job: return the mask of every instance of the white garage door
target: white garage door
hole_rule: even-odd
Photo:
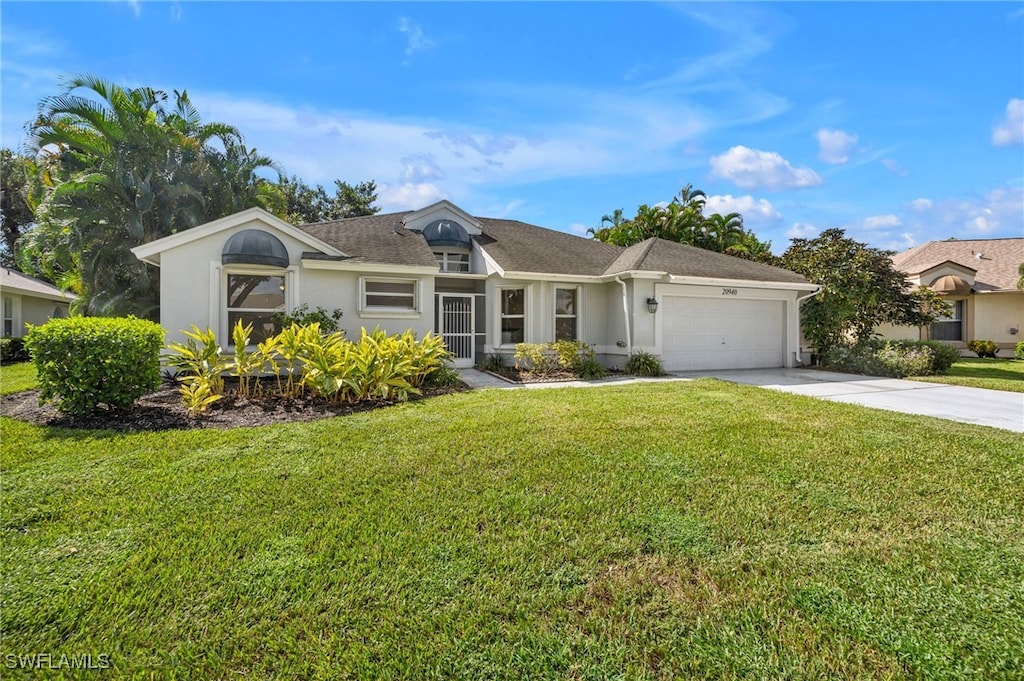
[[[785,330],[783,301],[698,298],[665,295],[662,302],[662,361],[666,370],[674,371],[720,369],[769,368],[783,366],[783,354]]]

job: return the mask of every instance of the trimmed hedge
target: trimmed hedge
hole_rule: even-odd
[[[826,366],[841,371],[869,375],[901,378],[905,377],[946,373],[959,356],[959,351],[953,346],[937,341],[896,341],[872,340],[855,346],[839,346],[832,349],[825,356]]]
[[[18,362],[26,360],[30,357],[24,347],[24,339],[16,337],[4,337],[0,339],[0,361],[7,363],[12,362]]]
[[[980,358],[996,358],[998,350],[997,345],[994,341],[988,340],[972,340],[967,342],[966,346],[968,350],[974,353]]]
[[[36,367],[41,394],[39,403],[54,402],[58,411],[73,415],[88,414],[103,405],[116,409],[128,408],[141,396],[159,387],[161,382],[160,355],[165,331],[154,322],[133,318],[70,317],[62,319],[52,319],[43,325],[30,327],[24,343]]]

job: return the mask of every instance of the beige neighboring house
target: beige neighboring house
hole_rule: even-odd
[[[913,285],[924,285],[943,295],[953,306],[952,314],[928,327],[897,327],[886,325],[877,329],[885,339],[926,339],[946,341],[964,350],[969,340],[990,340],[996,342],[1001,351],[1000,356],[1007,357],[1017,342],[1024,339],[1024,291],[1017,288],[1018,268],[1024,261],[1024,238],[932,241],[893,256],[894,267],[905,273]]]
[[[68,316],[70,303],[77,297],[72,294],[66,293],[48,283],[12,269],[0,268],[0,298],[2,298],[2,337],[23,337],[26,330],[26,324],[40,325],[52,318]]]

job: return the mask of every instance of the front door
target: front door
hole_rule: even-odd
[[[439,294],[438,334],[442,337],[454,359],[455,367],[472,367],[474,363],[474,296],[470,295],[446,294]]]

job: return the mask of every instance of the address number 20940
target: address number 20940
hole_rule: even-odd
[[[722,288],[722,296],[738,296],[738,289],[734,288]]]

